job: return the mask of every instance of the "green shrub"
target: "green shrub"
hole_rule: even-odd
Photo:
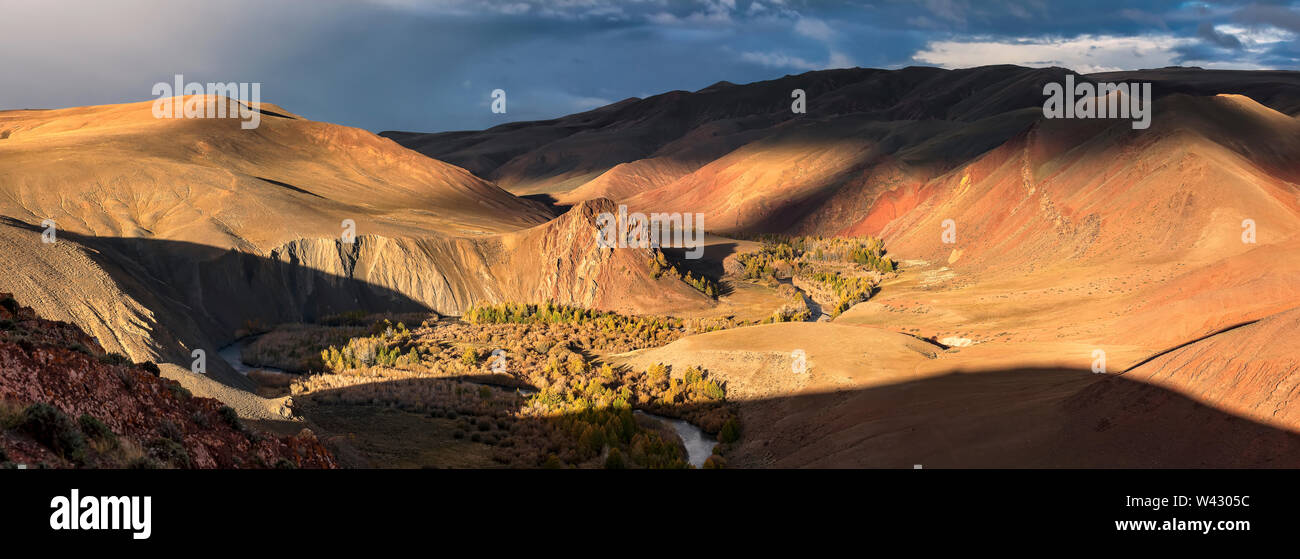
[[[161,437],[178,442],[179,443],[184,441],[184,433],[182,429],[173,422],[167,419],[164,419],[159,422],[158,428],[158,432]]]
[[[190,399],[192,397],[192,393],[177,382],[172,382],[167,385],[168,390],[172,393],[175,398],[182,401]]]
[[[478,353],[474,348],[468,347],[463,352],[461,360],[466,366],[472,367],[477,366],[479,358]]]
[[[618,448],[611,448],[604,463],[604,467],[607,469],[625,469],[626,465],[622,455]]]
[[[110,365],[124,365],[133,364],[131,360],[127,357],[118,353],[112,352],[114,353],[108,353],[98,356],[97,359],[102,363]]]
[[[85,459],[86,445],[84,436],[73,421],[59,409],[45,403],[35,403],[26,408],[22,425],[23,430],[64,457],[77,463],[82,463]]]
[[[163,466],[159,462],[148,456],[142,456],[134,459],[126,465],[127,469],[159,469]]]
[[[94,417],[88,414],[83,414],[78,420],[81,429],[84,434],[92,439],[109,443],[116,446],[118,442],[118,438],[106,424]]]
[[[232,408],[228,406],[223,406],[218,410],[221,417],[229,426],[238,431],[243,431],[244,427],[236,411]]]
[[[175,440],[168,438],[159,437],[150,441],[147,446],[152,456],[163,463],[178,468],[189,468],[191,464],[189,453],[184,446]]]
[[[548,469],[559,469],[563,468],[563,462],[553,453],[546,458],[541,467]]]
[[[737,441],[740,436],[740,428],[739,423],[734,417],[727,420],[719,432],[718,436],[718,440],[723,443],[731,443]]]

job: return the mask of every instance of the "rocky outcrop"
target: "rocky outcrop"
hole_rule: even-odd
[[[307,431],[297,436],[276,438],[241,425],[233,412],[214,399],[194,397],[173,381],[162,379],[152,364],[133,364],[119,355],[106,353],[96,341],[73,324],[45,320],[7,294],[0,294],[0,416],[0,450],[6,463],[60,467],[180,467],[184,468],[337,467],[333,455]]]

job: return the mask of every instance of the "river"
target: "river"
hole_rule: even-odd
[[[688,456],[688,462],[699,469],[712,453],[714,447],[717,443],[716,439],[698,427],[686,421],[678,419],[647,413],[640,410],[635,410],[634,414],[643,415],[658,420],[672,427],[685,446]]]
[[[243,337],[237,340],[231,344],[219,349],[219,356],[240,374],[246,376],[250,371],[259,369],[265,371],[279,373],[285,373],[286,371],[270,367],[256,367],[245,364],[242,360],[242,349],[248,344],[257,339],[257,335]]]

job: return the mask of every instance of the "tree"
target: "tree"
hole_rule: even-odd
[[[618,448],[611,448],[606,458],[604,465],[605,469],[625,469],[626,465],[621,453]]]
[[[467,347],[463,352],[461,360],[466,366],[473,367],[477,366],[478,362],[478,353],[473,347]]]
[[[727,420],[719,432],[718,436],[718,440],[723,443],[731,443],[737,441],[740,436],[740,430],[738,421],[734,417]]]

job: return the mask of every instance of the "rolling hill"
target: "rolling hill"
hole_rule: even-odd
[[[597,201],[556,221],[543,205],[516,197],[458,167],[434,161],[363,130],[305,120],[266,104],[260,127],[243,131],[236,119],[156,119],[148,102],[57,110],[0,112],[0,221],[4,288],[48,318],[75,323],[99,339],[106,349],[139,361],[156,360],[188,365],[192,349],[203,349],[210,355],[252,325],[308,320],[339,312],[426,311],[455,314],[476,302],[509,300],[550,301],[640,312],[709,304],[707,299],[684,283],[651,278],[648,254],[595,247],[591,221],[603,206]],[[218,378],[242,386],[248,382],[214,358],[209,364]],[[54,220],[57,243],[42,243],[46,220]],[[355,242],[344,242],[345,219],[355,226]]]

